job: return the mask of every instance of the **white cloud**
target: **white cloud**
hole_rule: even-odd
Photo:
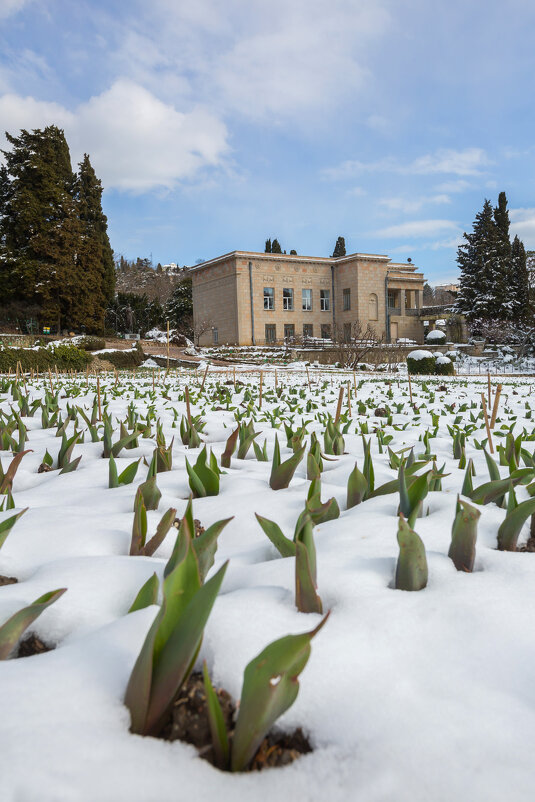
[[[440,173],[459,175],[479,175],[483,167],[489,164],[485,151],[479,148],[468,148],[463,150],[449,150],[441,149],[432,154],[428,154],[420,157],[407,164],[402,164],[392,157],[388,157],[372,162],[364,162],[357,160],[347,160],[340,165],[323,171],[325,177],[334,180],[349,178],[353,177],[364,172],[388,172],[406,175],[426,175]]]
[[[447,181],[440,184],[435,187],[436,191],[440,193],[454,194],[459,193],[466,191],[472,187],[470,183],[464,179],[456,179],[458,180]]]
[[[11,94],[0,97],[0,118],[5,129],[15,132],[22,128],[41,128],[52,123],[64,128],[74,161],[78,161],[85,151],[90,153],[92,162],[105,187],[140,192],[159,187],[172,188],[178,181],[193,178],[202,168],[220,166],[228,149],[226,127],[214,114],[202,107],[197,107],[187,112],[177,111],[173,105],[164,103],[147,90],[131,81],[119,80],[103,93],[92,98],[71,111],[58,104],[44,102]]]
[[[447,194],[438,194],[433,196],[413,197],[392,197],[380,199],[378,203],[391,211],[399,211],[407,213],[413,213],[421,210],[424,206],[436,204],[447,204],[452,201]]]
[[[32,0],[0,0],[0,19],[4,19],[10,16],[19,12],[24,6],[28,4]]]
[[[511,224],[510,228],[512,236],[517,235],[523,242],[527,249],[531,249],[535,248],[535,208],[518,208],[514,209],[510,209],[510,216]]]
[[[302,115],[319,115],[321,119],[344,98],[355,98],[355,93],[365,88],[369,80],[368,53],[390,26],[390,17],[386,9],[390,0],[378,0],[372,4],[364,0],[273,0],[269,3],[252,3],[248,0],[197,0],[193,3],[182,0],[155,0],[141,11],[138,25],[116,32],[117,44],[116,61],[122,71],[154,89],[155,82],[172,92],[177,75],[187,76],[187,85],[180,89],[201,97],[220,111],[264,121],[269,124],[290,118],[302,124]]]
[[[393,125],[391,121],[385,116],[376,114],[372,114],[366,119],[366,124],[370,129],[375,131],[381,134],[391,134],[393,131]]]
[[[358,186],[356,186],[347,190],[345,194],[348,196],[353,197],[362,197],[366,195],[367,195],[367,191],[362,187]]]
[[[431,219],[427,220],[411,221],[387,227],[375,232],[375,236],[387,238],[432,237],[439,236],[449,232],[453,232],[458,230],[458,225],[454,222],[450,220],[438,219]]]

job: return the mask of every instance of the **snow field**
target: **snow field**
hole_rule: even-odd
[[[418,413],[410,407],[406,380],[359,378],[343,455],[323,464],[321,500],[336,496],[342,516],[315,527],[319,594],[331,618],[312,643],[312,655],[301,677],[298,700],[280,720],[281,728],[304,727],[315,749],[287,768],[242,775],[223,774],[199,759],[193,746],[131,735],[123,698],[129,675],[157,607],[126,614],[137,592],[154,571],[161,575],[176,537],[172,529],[153,558],[128,557],[135,490],[147,473],[142,464],[132,485],[108,490],[108,459],[102,459],[102,442],[75,445],[72,458],[83,455],[77,471],[36,473],[47,448],[54,458],[61,444],[55,428],[41,430],[40,412],[27,419],[29,453],[23,458],[12,488],[17,511],[29,506],[0,549],[0,574],[18,577],[19,583],[0,588],[0,623],[47,590],[69,588],[30,628],[57,649],[44,655],[0,662],[0,766],[3,800],[16,802],[209,799],[235,800],[295,797],[299,800],[524,800],[532,799],[535,775],[530,750],[535,730],[534,554],[496,551],[496,532],[506,512],[493,504],[480,507],[475,573],[459,573],[447,556],[456,501],[465,475],[452,455],[452,439],[447,428],[461,414],[463,425],[479,414],[486,383],[441,376],[427,381],[412,377],[412,390]],[[193,500],[194,515],[205,526],[230,515],[235,517],[220,535],[214,570],[229,558],[227,574],[207,626],[199,660],[206,659],[214,681],[239,699],[244,666],[266,645],[282,635],[313,629],[321,617],[297,612],[294,602],[294,559],[282,559],[255,521],[254,512],[273,519],[290,538],[310,485],[303,460],[287,490],[269,489],[270,463],[256,462],[252,448],[245,461],[234,458],[222,477],[220,495]],[[381,455],[374,429],[382,425],[394,451],[413,445],[417,455],[425,450],[418,437],[433,427],[431,413],[440,414],[437,434],[430,444],[438,466],[446,465],[441,491],[428,493],[424,515],[414,527],[425,543],[429,568],[429,586],[415,594],[394,590],[398,493],[376,497],[346,511],[346,481],[355,463],[364,464],[360,424],[368,424],[377,486],[396,477],[385,448]],[[238,373],[245,386],[231,396],[230,406],[245,411],[249,393],[260,446],[267,438],[270,460],[277,433],[283,461],[290,455],[283,428],[273,430],[266,414],[277,409],[295,428],[304,420],[322,443],[325,426],[316,416],[324,411],[334,415],[340,382],[354,384],[352,375],[317,374],[310,391],[305,374],[278,370],[282,398],[274,398],[274,374],[264,371],[263,406],[258,408],[258,374]],[[200,450],[184,448],[173,422],[185,413],[184,384],[192,379],[182,375],[152,392],[152,377],[100,382],[112,419],[124,419],[131,399],[142,416],[152,404],[169,443],[174,435],[172,471],[157,474],[162,497],[157,511],[148,513],[150,534],[169,506],[182,516],[189,494],[185,457],[193,464]],[[235,425],[234,411],[216,396],[218,372],[210,370],[202,398],[191,385],[193,415],[201,413],[206,426],[200,437],[219,458]],[[530,381],[505,380],[493,442],[513,423],[515,434],[533,431]],[[475,460],[474,487],[489,480],[484,453],[473,444],[486,438],[484,420],[478,416],[475,431],[467,437],[466,456]],[[60,403],[92,408],[95,387],[66,380]],[[119,472],[136,459],[152,457],[155,439],[139,439],[139,449],[123,450],[116,461]],[[378,406],[390,408],[391,424],[373,414]],[[43,385],[27,383],[32,397],[43,397]],[[7,413],[14,401],[3,393],[0,406]],[[529,497],[521,484],[516,489],[519,502]],[[366,404],[366,414],[358,414],[358,400]],[[12,455],[1,453],[4,470]],[[529,522],[520,537],[527,540]]]

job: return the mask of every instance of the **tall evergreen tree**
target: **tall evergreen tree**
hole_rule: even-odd
[[[282,249],[278,240],[275,238],[272,242],[272,248],[271,252],[280,254],[282,253]]]
[[[267,238],[265,242],[265,253],[271,253],[272,251],[272,243],[270,238]]]
[[[512,295],[514,303],[514,320],[527,321],[531,316],[529,293],[529,281],[527,265],[527,255],[523,244],[519,238],[515,236],[512,245],[511,265],[510,276],[510,291]]]
[[[514,295],[511,291],[511,267],[511,246],[509,230],[510,224],[506,193],[502,191],[499,195],[498,205],[494,210],[494,215],[496,242],[496,263],[494,267],[493,291],[495,298],[496,313],[499,319],[513,319],[515,315],[515,300]]]
[[[106,304],[114,295],[115,272],[112,252],[107,235],[107,221],[101,206],[102,188],[86,155],[80,165],[80,171],[77,176],[72,172],[69,150],[63,131],[54,125],[41,130],[21,131],[19,136],[6,135],[11,149],[4,152],[5,164],[0,170],[0,291],[4,302],[14,302],[24,309],[35,309],[43,324],[76,328],[84,325],[91,330],[102,329]]]
[[[113,254],[107,231],[107,218],[102,209],[102,196],[103,190],[101,181],[97,177],[91,164],[89,156],[85,153],[83,161],[79,164],[78,185],[79,216],[85,229],[84,236],[91,236],[95,243],[95,248],[100,251],[100,257],[102,280],[102,291],[106,301],[110,300],[114,297],[115,287],[115,268]]]
[[[337,239],[333,253],[331,258],[338,258],[346,256],[345,238],[340,236]]]
[[[480,319],[496,319],[496,302],[493,283],[496,274],[498,246],[492,206],[489,200],[485,200],[482,211],[477,214],[473,226],[473,230],[470,234],[464,233],[465,242],[460,245],[458,249],[457,259],[461,272],[456,307],[456,311],[464,315],[469,322]]]
[[[81,229],[81,241],[78,253],[78,264],[82,283],[76,301],[81,308],[80,315],[84,316],[85,310],[86,325],[92,328],[102,328],[104,324],[104,316],[107,303],[113,298],[115,285],[115,269],[112,252],[107,233],[107,219],[102,210],[101,199],[103,189],[100,181],[96,176],[88,155],[86,153],[80,165],[76,183],[76,196]]]
[[[4,264],[10,274],[10,294],[13,299],[40,306],[43,320],[61,327],[63,320],[74,326],[78,323],[72,301],[80,284],[80,276],[77,267],[77,255],[80,242],[80,224],[73,195],[74,181],[68,146],[62,131],[53,125],[42,130],[22,131],[18,137],[5,134],[12,150],[4,151],[5,165],[1,178],[0,235]]]
[[[179,282],[168,300],[165,309],[165,315],[172,328],[176,329],[181,333],[191,338],[193,337],[193,312],[192,289],[192,278],[188,276]]]

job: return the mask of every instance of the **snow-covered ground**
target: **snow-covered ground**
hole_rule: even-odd
[[[280,416],[295,429],[304,420],[323,444],[324,413],[335,414],[340,384],[346,387],[342,411],[346,454],[324,462],[322,499],[337,497],[341,517],[315,527],[319,594],[331,617],[314,641],[297,700],[279,722],[286,729],[302,726],[315,749],[286,768],[241,775],[224,774],[198,758],[193,746],[131,735],[123,699],[130,672],[157,608],[126,614],[141,585],[156,571],[161,576],[176,537],[173,528],[153,558],[129,556],[135,489],[147,476],[143,464],[133,484],[108,490],[108,460],[102,458],[102,443],[85,442],[75,446],[72,457],[83,456],[76,472],[36,472],[47,449],[54,458],[61,444],[54,428],[42,429],[40,412],[26,419],[30,452],[23,458],[12,488],[17,511],[28,507],[0,549],[0,573],[20,581],[0,588],[0,623],[45,592],[64,587],[69,590],[34,622],[30,630],[58,648],[48,653],[0,662],[0,797],[3,802],[171,802],[178,800],[262,800],[395,802],[526,802],[534,796],[535,680],[535,554],[497,551],[495,535],[507,512],[492,503],[480,507],[475,572],[459,573],[447,556],[456,504],[465,473],[453,456],[450,426],[473,428],[466,437],[466,457],[475,460],[474,487],[489,480],[484,452],[475,446],[487,437],[480,403],[487,379],[412,379],[413,407],[406,378],[313,372],[310,389],[305,371],[277,371],[279,398],[274,393],[275,372],[264,371],[262,408],[259,404],[259,372],[236,371],[244,387],[224,385],[233,372],[210,369],[202,396],[191,374],[174,375],[153,390],[153,375],[102,379],[103,401],[114,420],[124,420],[131,400],[141,416],[152,406],[169,444],[174,435],[173,469],[156,477],[162,496],[158,511],[149,512],[149,533],[170,506],[183,513],[190,493],[184,459],[194,462],[200,450],[183,447],[177,427],[185,410],[184,385],[191,382],[192,412],[207,422],[201,437],[219,459],[239,412],[254,418],[259,446],[266,440],[270,461],[276,433],[285,460],[290,454]],[[198,663],[206,659],[214,681],[239,699],[244,666],[278,636],[311,630],[321,617],[295,610],[293,558],[281,558],[256,521],[254,512],[275,520],[289,537],[308,494],[305,458],[287,489],[272,491],[269,486],[271,462],[258,462],[251,451],[243,461],[234,458],[221,478],[221,494],[193,501],[194,514],[204,526],[233,515],[220,537],[214,570],[230,559],[223,587],[208,621]],[[426,451],[421,436],[430,431],[429,449],[445,474],[441,491],[429,493],[415,529],[426,544],[429,585],[418,593],[394,590],[399,493],[375,497],[346,510],[346,485],[356,461],[363,470],[363,430],[371,438],[376,487],[398,476],[374,431],[380,426],[394,453],[413,445],[416,456]],[[504,379],[493,443],[498,446],[511,426],[515,436],[526,430],[523,447],[533,453],[533,379]],[[96,385],[67,380],[60,392],[60,407],[79,406],[91,413]],[[140,439],[138,448],[122,451],[116,462],[119,471],[139,457],[151,458],[156,440]],[[26,382],[32,399],[43,397],[43,382]],[[0,408],[9,414],[14,398],[3,392]],[[516,486],[517,501],[529,498],[526,486]],[[229,403],[218,390],[217,382],[231,392]],[[383,407],[391,417],[375,417],[376,407]],[[352,417],[347,408],[347,385],[351,388]],[[529,521],[519,537],[524,543],[529,535]],[[1,452],[4,470],[12,455]],[[14,513],[0,511],[0,522]]]

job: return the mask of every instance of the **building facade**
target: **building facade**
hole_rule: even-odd
[[[367,254],[353,254],[337,259],[280,254],[234,251],[191,268],[193,292],[194,327],[200,345],[225,344],[250,345],[264,345],[295,337],[300,338],[349,339],[357,322],[364,329],[369,325],[387,342],[394,342],[403,337],[423,343],[423,326],[419,317],[423,293],[424,277],[412,263],[394,263],[386,256]]]

